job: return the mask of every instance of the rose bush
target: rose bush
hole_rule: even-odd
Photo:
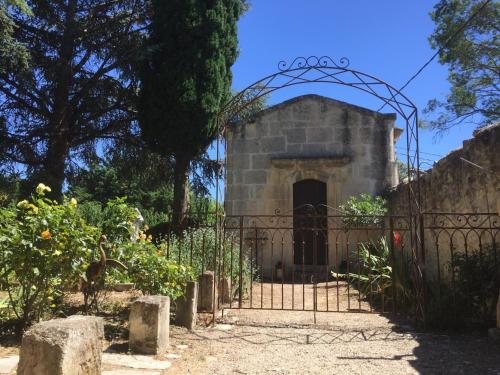
[[[85,272],[90,262],[98,260],[98,240],[103,233],[109,238],[105,246],[108,257],[121,261],[127,266],[128,271],[106,270],[106,282],[127,281],[135,283],[138,289],[147,294],[163,294],[175,299],[183,294],[186,282],[193,277],[190,267],[180,265],[174,260],[169,260],[164,252],[153,244],[150,237],[144,235],[147,227],[137,223],[137,211],[126,204],[125,199],[121,198],[110,201],[102,211],[99,221],[90,226],[84,218],[85,211],[81,210],[76,199],[65,199],[61,203],[48,199],[45,194],[51,189],[43,184],[39,184],[35,192],[29,199],[23,200],[15,205],[0,208],[0,284],[7,293],[8,297],[1,306],[1,316],[5,317],[12,313],[18,320],[18,333],[22,332],[27,325],[50,315],[61,307],[63,293],[73,288],[86,278]],[[101,288],[105,283],[102,279],[98,284]]]
[[[34,195],[30,199],[21,201],[15,206],[0,209],[0,282],[8,291],[10,308],[19,321],[18,329],[22,330],[29,323],[40,319],[46,314],[57,307],[57,302],[65,290],[75,285],[83,275],[98,237],[98,229],[86,224],[79,214],[76,200],[65,200],[60,204],[45,197],[45,193],[50,191],[49,187],[39,184]]]

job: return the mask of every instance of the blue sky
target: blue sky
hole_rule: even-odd
[[[420,0],[380,0],[376,1],[360,0],[341,1],[329,0],[251,0],[251,10],[239,21],[239,33],[240,55],[233,69],[233,89],[240,90],[261,78],[277,71],[277,65],[280,60],[291,61],[297,56],[326,55],[336,59],[344,56],[350,59],[350,68],[373,75],[398,88],[402,86],[435,51],[430,48],[428,38],[435,26],[429,15],[436,1]],[[402,92],[419,107],[420,113],[430,99],[444,97],[449,87],[447,80],[447,68],[439,64],[437,59]],[[343,89],[335,85],[302,85],[292,89],[288,88],[271,95],[269,104],[274,104],[298,95],[312,93],[323,95],[373,109],[380,108],[380,102],[367,95],[352,89]],[[462,145],[462,141],[472,136],[473,125],[465,125],[438,136],[433,132],[420,130],[421,161],[431,163]],[[404,136],[396,146],[404,153]],[[404,123],[400,120],[397,125],[404,127]],[[406,160],[401,153],[400,158]]]

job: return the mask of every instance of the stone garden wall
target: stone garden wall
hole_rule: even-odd
[[[422,205],[424,212],[442,212],[471,213],[500,212],[500,122],[475,132],[474,137],[463,142],[463,147],[450,153],[435,164],[433,168],[423,174],[421,182]],[[408,207],[408,183],[402,183],[396,188],[389,193],[390,214],[406,214]],[[462,160],[461,158],[471,161],[484,169],[480,169]]]
[[[421,180],[422,209],[424,213],[424,241],[426,272],[426,277],[430,279],[438,279],[451,282],[452,257],[460,253],[469,255],[478,254],[482,257],[490,256],[491,260],[500,259],[500,219],[498,215],[500,211],[500,127],[498,123],[475,132],[473,138],[463,142],[463,147],[452,152],[435,164],[433,168],[423,174]],[[388,194],[390,215],[406,215],[408,211],[408,183],[402,183]],[[467,160],[479,166],[479,168],[463,160]],[[491,215],[478,215],[488,213]]]

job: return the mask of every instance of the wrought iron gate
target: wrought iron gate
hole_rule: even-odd
[[[411,221],[407,216],[323,216],[314,211],[299,218],[295,215],[237,216],[225,218],[219,263],[219,283],[219,309],[248,309],[327,312],[345,312],[391,314],[403,314],[417,318],[425,311],[425,305],[420,305],[419,288],[426,289],[435,284],[437,288],[430,291],[433,304],[447,303],[442,296],[442,289],[446,288],[452,296],[459,294],[468,298],[467,291],[457,289],[455,279],[458,275],[457,262],[477,262],[472,266],[487,267],[496,271],[493,282],[500,286],[500,255],[497,250],[500,237],[500,218],[493,214],[422,214],[418,221],[422,224],[422,233],[427,261],[427,282],[415,273],[417,260],[410,245]],[[318,241],[325,243],[327,251],[326,262],[318,262]],[[302,261],[297,265],[295,254],[296,248],[302,248]],[[307,252],[311,253],[312,264],[305,261]],[[308,224],[301,227],[296,222],[301,219]],[[455,306],[445,306],[451,311]]]

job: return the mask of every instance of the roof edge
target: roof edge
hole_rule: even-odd
[[[281,109],[295,103],[305,99],[321,99],[321,100],[339,104],[346,107],[352,108],[358,111],[382,117],[389,119],[394,119],[398,118],[396,113],[380,113],[376,111],[370,109],[346,102],[324,96],[316,94],[305,94],[303,95],[297,96],[286,100],[280,103],[275,104],[256,113],[249,119],[238,121],[231,125],[234,126],[238,126],[247,123],[254,123],[258,118],[270,113]]]

